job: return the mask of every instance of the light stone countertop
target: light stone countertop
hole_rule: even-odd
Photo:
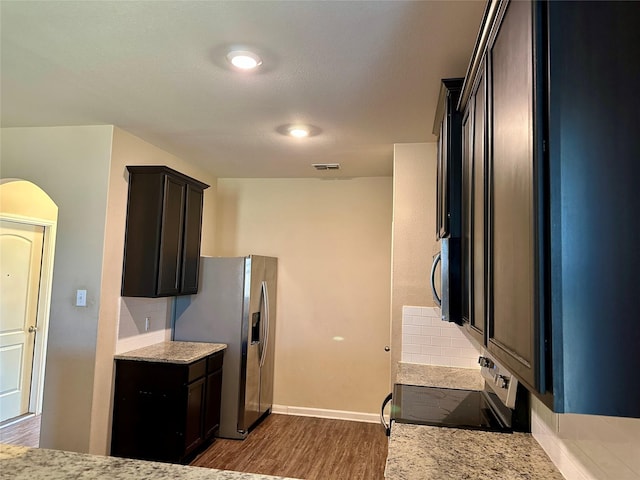
[[[115,359],[170,363],[185,364],[189,364],[207,356],[227,348],[226,344],[196,342],[190,342],[170,341],[156,344],[115,355]]]
[[[411,385],[432,386],[461,389],[474,390],[482,390],[484,387],[484,380],[481,375],[479,369],[460,368],[406,363],[400,362],[398,365],[398,371],[396,383]]]
[[[281,477],[186,466],[173,464],[76,453],[63,451],[31,448],[0,444],[0,478],[16,480],[66,480],[70,479],[85,480],[137,480],[141,479],[220,480],[293,480]]]
[[[384,479],[393,480],[451,480],[460,479],[473,480],[560,480],[564,478],[555,467],[542,448],[530,434],[520,433],[500,433],[440,427],[394,423],[390,439]]]
[[[503,433],[420,425],[394,423],[391,429],[385,475],[386,480],[514,480],[560,480],[564,478],[534,438],[529,433]],[[482,390],[485,384],[479,370],[406,363],[399,362],[396,383],[474,390]]]

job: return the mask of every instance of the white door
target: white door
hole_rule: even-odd
[[[36,325],[44,230],[41,226],[23,224],[2,220],[0,224],[0,422],[27,413],[29,408],[30,393]]]

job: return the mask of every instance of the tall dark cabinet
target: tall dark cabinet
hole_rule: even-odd
[[[640,174],[639,97],[633,94],[640,83],[640,9],[635,2],[554,2],[490,1],[457,108],[463,111],[463,198],[467,218],[461,223],[467,251],[469,310],[465,331],[488,350],[554,411],[634,417],[640,417],[640,383],[631,381],[640,369],[636,346],[640,344],[640,327],[633,312],[640,293],[636,276],[640,268],[640,224],[635,217],[640,207],[637,185]]]
[[[122,288],[122,296],[143,297],[158,297],[193,294],[197,293],[204,191],[209,186],[165,166],[128,166],[129,176],[128,202]]]

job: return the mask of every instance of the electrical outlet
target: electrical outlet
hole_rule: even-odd
[[[82,290],[77,290],[76,295],[76,306],[82,307],[86,307],[87,305],[87,290],[81,289]]]

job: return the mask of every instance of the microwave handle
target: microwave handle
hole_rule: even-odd
[[[431,288],[434,302],[436,303],[438,307],[441,307],[441,299],[436,289],[435,284],[435,277],[436,269],[438,264],[441,260],[441,252],[438,252],[434,257],[433,264],[432,264],[430,280]]]

